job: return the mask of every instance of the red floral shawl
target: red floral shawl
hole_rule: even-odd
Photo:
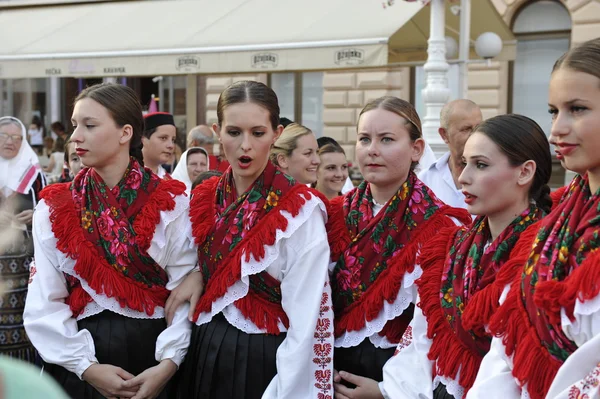
[[[563,307],[568,317],[574,321],[575,300],[585,301],[596,297],[600,291],[600,259],[597,250],[600,245],[600,194],[591,194],[587,177],[576,176],[557,207],[542,221],[526,264],[514,281],[506,300],[491,321],[490,328],[495,335],[502,337],[508,355],[513,357],[513,374],[523,387],[526,383],[529,395],[534,399],[541,399],[545,397],[558,370],[564,362],[578,347],[565,335],[562,328],[560,312]]]
[[[160,212],[175,209],[174,197],[185,193],[185,185],[174,180],[162,181],[148,169],[142,168],[133,157],[121,181],[110,190],[93,168],[89,168],[78,174],[73,182],[48,186],[40,194],[49,206],[52,230],[57,240],[57,249],[76,261],[74,268],[77,277],[66,275],[70,294],[66,301],[75,315],[79,315],[93,298],[81,287],[80,279],[84,280],[95,292],[117,300],[121,306],[152,315],[156,306],[163,307],[169,294],[165,287],[168,280],[166,272],[147,254],[156,226],[160,221]]]
[[[285,211],[296,217],[307,200],[311,197],[310,189],[304,185],[298,184],[290,177],[284,174],[269,161],[264,171],[249,189],[238,198],[236,195],[231,167],[222,177],[214,177],[195,188],[192,194],[190,214],[193,232],[198,248],[199,264],[204,277],[206,290],[195,309],[194,320],[197,321],[200,314],[210,312],[214,301],[224,296],[229,288],[241,278],[241,260],[261,260],[265,255],[265,246],[274,245],[277,230],[285,231],[289,222],[280,212]],[[250,276],[250,287],[247,295],[235,301],[235,305],[247,319],[251,320],[257,327],[265,329],[271,334],[280,334],[278,323],[288,326],[288,319],[281,305],[281,295],[280,282],[265,271]]]
[[[347,331],[357,331],[365,327],[366,322],[376,319],[383,308],[385,301],[392,303],[396,300],[404,275],[413,271],[417,254],[423,244],[437,233],[440,228],[455,225],[448,216],[453,216],[467,224],[472,220],[466,211],[445,206],[411,171],[406,181],[378,214],[373,217],[373,200],[369,184],[364,182],[352,191],[331,201],[329,212],[328,233],[331,250],[332,261],[336,262],[332,283],[335,314],[335,334],[337,338]],[[386,336],[390,342],[398,343],[413,316],[410,311],[388,322],[380,334]]]
[[[485,248],[491,236],[486,217],[478,217],[471,228],[453,227],[445,229],[424,248],[420,260],[425,270],[422,276],[417,282],[420,299],[420,305],[427,320],[427,337],[433,341],[428,355],[429,359],[435,361],[433,373],[455,379],[460,368],[459,384],[464,388],[466,394],[473,384],[483,357],[489,351],[491,336],[486,333],[483,324],[475,324],[467,329],[464,324],[463,313],[473,305],[472,300],[476,294],[489,287],[494,281],[498,273],[513,255],[513,250],[524,231],[541,217],[541,212],[533,205],[511,222],[494,241]]]

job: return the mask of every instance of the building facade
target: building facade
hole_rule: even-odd
[[[226,75],[226,74],[95,78],[69,78],[57,77],[13,79],[0,79],[0,115],[12,114],[27,123],[36,115],[41,117],[47,126],[55,120],[66,122],[70,119],[73,98],[85,86],[102,81],[115,81],[130,85],[138,92],[143,104],[148,104],[153,94],[159,99],[159,109],[175,114],[179,128],[183,133],[198,124],[210,124],[216,122],[216,105],[220,92],[231,83],[243,79],[255,79],[270,85],[278,95],[281,104],[281,115],[308,126],[319,136],[330,136],[339,141],[345,149],[349,160],[354,160],[354,149],[356,141],[356,122],[361,108],[370,100],[383,95],[394,95],[411,101],[422,116],[424,111],[421,93],[425,80],[422,65],[358,69],[296,72],[266,72]],[[553,62],[570,47],[587,40],[600,36],[600,0],[492,0],[494,7],[517,38],[515,61],[470,62],[468,70],[468,97],[482,108],[484,118],[504,113],[521,113],[534,118],[549,134],[550,118],[547,112],[548,83]],[[449,84],[454,99],[458,90],[458,65],[450,59]],[[0,7],[13,7],[18,4],[43,2],[30,0],[0,0]],[[558,163],[553,185],[559,185],[563,179]]]

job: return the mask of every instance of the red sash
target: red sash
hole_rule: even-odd
[[[166,272],[147,254],[156,226],[160,221],[160,212],[175,209],[175,196],[185,194],[185,184],[173,180],[162,181],[148,169],[143,168],[132,158],[123,178],[111,191],[92,167],[80,172],[72,183],[54,184],[43,190],[41,196],[50,207],[50,219],[59,250],[76,261],[74,270],[78,277],[84,280],[95,292],[117,300],[121,306],[152,315],[156,306],[163,307],[169,294],[165,287],[168,280]],[[67,275],[69,290],[68,304],[76,317],[92,299],[82,287],[78,278]]]
[[[232,170],[230,169],[221,177],[213,177],[194,189],[190,205],[190,215],[194,237],[198,246],[199,263],[204,279],[206,289],[195,310],[194,321],[198,320],[200,313],[210,312],[213,302],[224,296],[229,288],[241,278],[241,260],[249,261],[253,257],[256,261],[265,257],[265,246],[274,245],[277,230],[285,231],[289,222],[281,212],[286,211],[296,217],[305,203],[311,197],[310,189],[304,185],[296,184],[294,180],[278,170],[269,162],[263,173],[245,193],[236,198]],[[280,334],[278,322],[288,327],[288,319],[281,305],[281,293],[280,282],[265,271],[250,276],[250,287],[247,295],[234,303],[244,316],[260,328],[266,329],[269,334]]]
[[[472,301],[476,293],[480,293],[492,285],[498,273],[513,255],[513,249],[524,231],[541,217],[541,213],[535,206],[531,206],[508,225],[487,249],[486,244],[492,237],[485,217],[479,217],[470,228],[452,227],[444,230],[424,248],[420,261],[425,272],[417,282],[420,298],[420,305],[427,319],[428,337],[433,341],[428,355],[429,359],[435,361],[433,374],[455,379],[460,368],[459,384],[465,389],[465,395],[473,384],[483,357],[490,349],[491,337],[485,331],[484,324],[475,324],[469,329],[464,326],[464,312],[473,305]]]
[[[337,338],[347,331],[358,331],[365,327],[367,321],[372,321],[378,317],[386,301],[391,304],[396,300],[404,275],[413,271],[417,254],[424,243],[444,227],[454,225],[448,216],[453,216],[465,223],[470,223],[471,219],[467,212],[446,206],[411,172],[407,180],[379,213],[373,217],[373,201],[369,184],[364,182],[345,196],[333,199],[330,204],[328,230],[332,259],[336,264],[332,280],[333,300],[336,318],[335,323],[335,334]],[[404,314],[387,323],[379,335],[384,335],[392,342],[398,342],[412,318],[412,314]]]
[[[506,300],[491,320],[490,329],[495,335],[502,337],[507,356],[513,356],[513,374],[523,387],[526,383],[529,395],[534,399],[541,399],[545,397],[558,370],[564,362],[578,347],[565,335],[562,328],[560,312],[563,307],[568,317],[574,321],[574,309],[576,300],[585,301],[596,297],[600,291],[600,257],[597,251],[600,245],[600,219],[598,215],[600,208],[600,195],[590,193],[587,177],[577,176],[571,183],[560,204],[542,221],[526,264],[513,282]]]

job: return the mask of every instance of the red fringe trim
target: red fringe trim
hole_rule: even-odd
[[[281,333],[277,324],[280,319],[286,328],[289,328],[289,320],[287,315],[280,304],[274,304],[278,306],[273,306],[273,304],[259,295],[249,290],[248,294],[235,302],[235,306],[240,310],[245,317],[250,319],[258,327],[262,329],[266,329],[269,334],[277,335]]]
[[[446,259],[459,227],[451,227],[441,230],[437,236],[428,242],[428,249],[420,259],[424,271],[422,276],[417,282],[420,298],[419,306],[423,311],[427,320],[427,337],[433,341],[427,357],[435,362],[433,373],[455,379],[460,368],[459,384],[465,389],[465,395],[473,385],[482,360],[478,354],[472,352],[470,348],[458,339],[442,311],[440,300],[441,285]]]
[[[199,301],[196,307],[193,320],[197,321],[199,314],[210,310],[213,302],[224,295],[230,286],[241,279],[241,260],[243,255],[246,262],[253,256],[257,261],[265,257],[265,247],[275,244],[277,230],[285,231],[289,223],[280,211],[286,211],[294,217],[298,215],[302,207],[311,196],[309,188],[300,184],[295,186],[279,201],[279,205],[265,217],[260,220],[246,235],[243,241],[237,245],[235,249],[222,260],[222,267],[216,269],[211,277],[211,283]],[[192,231],[198,245],[204,242],[214,223],[215,208],[214,193],[218,178],[214,178],[196,187],[193,194],[190,209],[190,216],[192,223]],[[260,320],[270,318],[270,315],[279,314],[280,304],[264,301],[260,316],[255,306],[243,305],[241,311],[244,316],[257,324],[262,324]],[[270,334],[279,334],[279,328],[273,328],[273,322],[266,326]]]
[[[494,281],[486,287],[474,294],[464,312],[462,316],[462,324],[465,329],[474,331],[479,334],[485,332],[485,326],[489,324],[491,318],[498,308],[501,295],[505,287],[513,281],[518,276],[520,276],[524,266],[531,252],[540,224],[539,221],[529,226],[522,234],[510,254],[508,260],[497,273]]]
[[[522,388],[526,383],[529,395],[533,399],[544,399],[561,364],[555,359],[550,354],[542,345],[528,316],[520,296],[521,274],[515,277],[506,300],[491,319],[489,327],[495,336],[502,337],[502,341],[505,347],[506,356],[513,356],[513,367],[512,374],[519,382]]]
[[[57,239],[57,249],[76,261],[74,271],[97,293],[116,299],[121,307],[125,307],[148,314],[153,315],[156,306],[164,306],[170,292],[165,287],[155,286],[149,288],[144,284],[125,277],[118,271],[108,264],[96,246],[86,239],[81,228],[73,228],[82,224],[73,204],[69,183],[49,185],[39,195],[47,202],[50,209],[50,218],[53,233]],[[171,210],[175,207],[174,197],[181,194],[185,191],[185,185],[179,181],[162,181],[151,195],[147,203],[142,210],[136,217],[133,226],[141,229],[136,231],[136,240],[142,249],[146,250],[150,243],[146,237],[152,238],[157,224],[160,219],[160,211]],[[80,287],[76,287],[70,294],[66,301],[75,316],[81,314],[85,307],[93,299]]]
[[[546,310],[550,322],[554,324],[560,324],[560,309],[564,307],[567,315],[571,321],[575,321],[574,310],[577,298],[582,302],[590,300],[596,297],[600,292],[600,251],[594,251],[589,254],[579,267],[572,272],[569,276],[562,281],[548,281],[538,284],[534,297],[534,302],[537,306]]]
[[[346,331],[357,331],[363,328],[367,322],[374,320],[380,314],[384,302],[393,303],[397,296],[405,273],[411,273],[414,269],[417,254],[420,248],[430,245],[428,241],[438,234],[441,228],[455,226],[449,217],[453,217],[461,221],[471,222],[471,217],[465,210],[448,207],[443,207],[434,216],[414,232],[409,244],[396,256],[388,260],[388,268],[381,273],[377,279],[361,297],[336,317],[335,330],[335,336],[338,337]]]
[[[345,220],[343,208],[344,197],[340,196],[333,199],[327,203],[328,222],[326,226],[328,237],[328,241],[330,246],[331,260],[335,263],[351,243],[351,238]]]

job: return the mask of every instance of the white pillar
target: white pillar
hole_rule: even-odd
[[[197,125],[197,75],[189,74],[188,73],[186,81],[186,126],[190,127],[190,128]]]
[[[50,117],[50,123],[57,121],[61,121],[61,105],[60,86],[60,82],[58,77],[49,77],[50,85],[50,91],[49,95],[50,101],[50,107],[49,111]]]
[[[14,116],[16,113],[14,109],[14,83],[13,79],[9,79],[5,81],[6,83],[6,87],[7,97],[5,107],[5,114],[3,115]]]
[[[448,74],[449,66],[446,60],[445,49],[445,0],[432,0],[430,4],[430,37],[428,41],[428,59],[424,66],[426,81],[426,86],[422,92],[425,108],[426,115],[423,119],[423,134],[426,141],[431,146],[437,157],[447,151],[447,147],[439,135],[438,130],[440,126],[440,113],[443,106],[448,100],[450,96],[450,90],[448,86]]]
[[[175,106],[174,85],[174,80],[173,76],[169,76],[168,79],[168,88],[169,94],[168,92],[169,98],[169,110],[168,112],[172,115],[174,115]]]
[[[460,15],[459,60],[460,60],[459,67],[459,88],[458,99],[464,99],[468,98],[468,61],[470,57],[470,32],[471,10],[471,0],[461,0]]]
[[[161,77],[158,81],[158,97],[159,99],[158,104],[158,108],[159,112],[164,112],[164,104],[165,100],[164,95],[165,95],[164,90],[164,85],[163,80],[165,80]]]
[[[104,77],[103,79],[103,83],[111,83],[116,84],[117,82],[117,78],[115,77]]]

